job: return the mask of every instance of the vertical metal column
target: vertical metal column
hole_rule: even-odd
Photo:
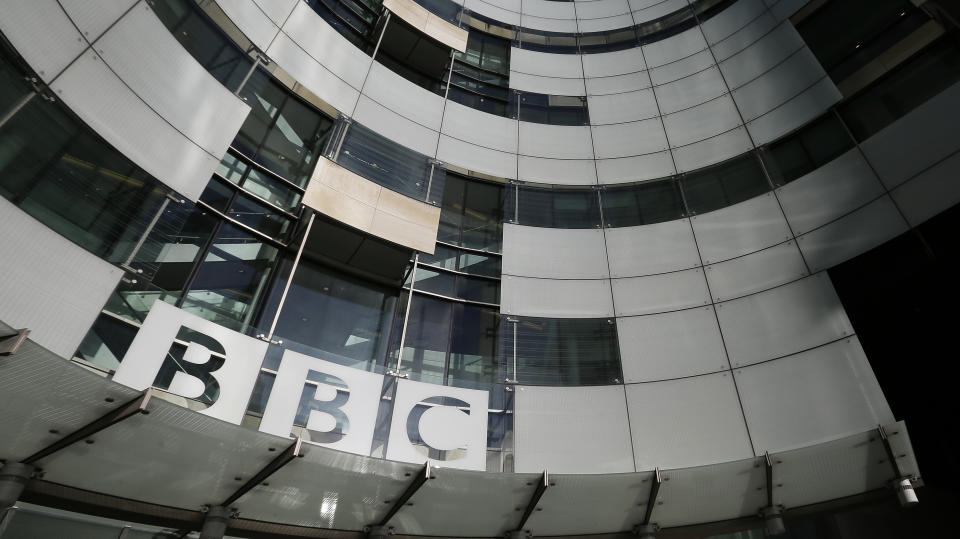
[[[312,211],[301,243],[296,255],[288,278],[283,291],[268,333],[265,338],[265,340],[272,342],[274,332],[291,286],[309,235],[316,216],[315,212]]]
[[[403,352],[408,324],[411,307],[413,299],[413,292],[416,280],[416,274],[419,257],[419,251],[415,255],[413,268],[411,274],[411,280],[410,289],[408,295],[408,302],[405,311],[404,320],[401,332],[401,337],[398,352],[396,371],[387,371],[387,375],[393,375],[399,377],[405,377],[400,371],[403,356]]]

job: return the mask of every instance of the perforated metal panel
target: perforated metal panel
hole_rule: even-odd
[[[542,228],[505,224],[503,232],[503,250],[502,273],[506,275],[574,279],[600,279],[609,277],[606,249],[604,242],[604,231],[597,229],[574,229]]]
[[[729,368],[718,324],[712,305],[667,313],[617,318],[622,368],[625,383],[656,381],[716,372]]]
[[[689,220],[681,219],[650,225],[644,225],[633,227],[611,228],[606,231],[611,277],[625,277],[647,275],[690,268],[700,265],[700,261]]]
[[[714,301],[719,302],[762,291],[799,279],[807,275],[807,269],[794,240],[789,241],[743,256],[705,267],[705,271]]]
[[[664,312],[706,305],[711,302],[702,268],[697,267],[692,269],[640,277],[622,278],[611,280],[617,316],[623,316]]]
[[[787,240],[791,238],[790,230],[775,197],[771,192],[734,205],[692,217],[691,222],[697,238],[699,250],[705,264],[713,263],[750,253]]]
[[[610,291],[610,281],[605,279],[591,280],[562,280],[508,276],[501,281],[501,312],[508,314],[562,318],[592,318],[613,316],[613,308]]]

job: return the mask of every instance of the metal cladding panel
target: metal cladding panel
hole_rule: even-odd
[[[699,52],[667,64],[649,68],[649,72],[654,85],[664,84],[691,75],[716,64],[710,51],[705,49]],[[648,64],[653,65],[648,56],[647,58]]]
[[[92,42],[96,40],[106,31],[108,27],[116,21],[131,7],[139,0],[59,0],[60,5],[88,41]]]
[[[549,474],[552,485],[544,495],[542,508],[531,515],[527,527],[538,536],[554,536],[622,532],[629,531],[643,517],[643,509],[640,505],[649,498],[652,472],[641,472],[604,475],[576,474]]]
[[[523,0],[521,7],[523,15],[529,15],[538,17],[558,19],[576,19],[576,11],[573,3],[562,2],[558,2],[547,0]]]
[[[361,89],[372,59],[335,30],[305,2],[299,2],[283,26],[283,32],[316,62],[356,89]],[[375,96],[367,90],[368,95]],[[411,84],[404,79],[403,83]],[[372,69],[378,68],[375,64]],[[380,97],[377,93],[375,98]]]
[[[707,102],[663,117],[664,125],[671,147],[683,146],[709,138],[731,130],[741,124],[741,118],[734,103],[729,94],[725,94],[720,97]]]
[[[801,235],[842,216],[885,193],[883,186],[878,180],[858,149],[854,148],[829,163],[778,189],[777,194],[786,216],[795,234]]]
[[[641,120],[659,116],[657,102],[652,89],[644,89],[635,91],[603,96],[588,96],[588,102],[591,124],[596,125],[610,124]]]
[[[692,231],[688,220],[682,219],[649,225],[606,229],[606,236],[611,273],[611,277],[626,277],[648,275],[692,268],[700,265],[700,260]]]
[[[645,70],[646,66],[641,50],[636,47],[623,50],[582,55],[584,77],[587,79],[632,73]]]
[[[486,113],[477,110],[449,100],[444,104],[444,116],[441,132],[452,137],[481,146],[505,152],[516,153],[518,142],[518,129],[517,120]]]
[[[716,43],[711,44],[711,49],[718,61],[722,62],[751,45],[777,26],[777,21],[767,12],[764,13],[744,26],[744,27],[720,41]],[[730,10],[726,10],[721,13],[725,13]]]
[[[544,228],[504,224],[502,274],[509,275],[565,279],[603,279],[609,277],[604,239],[604,231],[600,229],[572,229]]]
[[[807,275],[806,267],[796,243],[792,240],[757,252],[705,267],[705,271],[714,302],[720,302],[769,289],[798,279]]]
[[[956,135],[956,128],[960,123],[960,82],[945,90],[861,143],[861,147],[887,188],[891,189],[960,149],[960,140]]]
[[[562,19],[542,18],[524,14],[521,17],[521,25],[526,28],[555,32],[570,33],[577,33],[576,19]]]
[[[710,303],[710,298],[702,268],[698,268],[649,276],[615,279],[611,280],[617,316],[639,315],[666,312],[706,305]]]
[[[552,95],[569,95],[580,96],[585,95],[585,88],[583,78],[570,78],[550,77],[519,72],[515,70],[510,71],[509,87],[518,90],[536,93]]]
[[[758,17],[766,13],[767,9],[762,0],[739,0],[701,24],[702,29],[708,42],[714,44],[719,42],[738,31]]]
[[[908,225],[888,196],[883,196],[852,213],[811,232],[798,237],[798,244],[812,271],[816,272],[833,266],[869,250],[908,230]]]
[[[590,0],[586,1],[577,1],[573,3],[575,7],[576,16],[579,20],[605,18],[623,14],[630,14],[631,9],[627,0]]]
[[[704,264],[711,264],[753,252],[791,239],[790,230],[775,197],[770,192],[740,203],[705,214],[693,216],[691,222],[697,238],[697,242]]]
[[[4,277],[0,281],[0,319],[17,328],[28,328],[32,339],[62,357],[71,357],[93,323],[123,274],[121,270],[76,245],[13,205],[4,198],[0,198],[0,253],[0,272]]]
[[[697,466],[754,457],[732,376],[729,371],[683,379],[626,385],[626,394],[637,469],[642,470],[688,466]]]
[[[0,19],[0,30],[4,36],[35,71],[43,81],[48,83],[64,69],[87,48],[88,44],[62,9],[56,0],[36,0],[29,2],[18,0],[0,0],[0,11],[3,15]]]
[[[672,148],[672,152],[679,172],[693,171],[711,165],[744,153],[754,148],[746,129],[742,126],[738,126],[731,130],[694,143]]]
[[[910,224],[915,227],[937,214],[960,202],[960,182],[955,181],[960,173],[960,151],[938,163],[892,191],[891,196]]]
[[[554,473],[609,473],[634,472],[634,465],[623,385],[588,387],[550,387],[520,386],[516,388],[514,419],[515,445],[515,469],[519,472],[533,472],[548,470]]]
[[[632,122],[592,126],[592,141],[597,157],[601,159],[624,157],[649,154],[668,150],[667,138],[660,119],[658,117]]]
[[[661,475],[669,481],[662,487],[662,494],[654,513],[659,526],[681,526],[729,519],[735,517],[756,517],[758,507],[766,506],[765,470],[755,457],[741,460],[721,463],[706,466],[663,471]]]
[[[638,24],[657,19],[687,6],[687,0],[629,0],[635,21]]]
[[[557,54],[514,48],[510,52],[510,68],[514,71],[546,77],[573,78],[583,78],[583,71],[580,56],[575,54]]]
[[[169,124],[145,103],[111,71],[100,57],[90,50],[73,63],[54,83],[51,87],[70,109],[109,143],[147,172],[191,200],[197,200],[219,163],[219,157],[214,157]]]
[[[505,275],[501,283],[501,312],[505,314],[559,318],[596,318],[613,316],[613,308],[609,280],[604,279],[590,280],[563,280],[530,278]]]
[[[180,132],[216,158],[224,155],[250,111],[250,107],[221,84],[180,45],[144,1],[132,8],[97,41],[95,48],[110,68],[143,102]]]
[[[770,5],[770,12],[779,20],[784,20],[790,17],[811,0],[780,0],[779,2]]]
[[[790,23],[783,23],[754,42],[748,45],[739,52],[722,61],[719,65],[730,87],[734,89],[744,85],[774,68],[804,46],[803,40]],[[794,94],[801,89],[796,87]]]
[[[716,305],[720,325],[732,366],[736,368],[790,355],[852,335],[854,331],[839,299],[826,273],[819,273],[809,277],[769,290]]]
[[[646,382],[686,377],[721,371],[729,368],[717,320],[712,305],[667,313],[617,318],[619,344],[624,379],[625,383]]]
[[[450,164],[471,170],[504,178],[516,178],[517,172],[517,155],[513,152],[504,152],[490,149],[444,135],[440,135],[437,153],[438,159]]]
[[[521,0],[484,0],[489,4],[508,10],[518,13],[521,13]],[[462,4],[463,2],[459,0],[452,0],[456,4]]]
[[[747,127],[754,141],[758,145],[770,142],[814,119],[840,100],[842,96],[830,78],[825,76],[821,80],[780,106],[747,123]]]
[[[649,66],[654,67],[679,61],[707,48],[707,44],[699,27],[695,26],[678,34],[643,45],[643,53]]]
[[[529,156],[565,159],[594,159],[592,138],[589,126],[565,126],[534,123],[520,121],[519,126],[519,138],[518,153]]]
[[[605,95],[633,91],[648,88],[652,85],[647,71],[638,71],[631,73],[608,76],[589,78],[585,80],[586,91],[588,95]]]
[[[726,86],[718,68],[714,66],[689,76],[655,87],[657,102],[661,112],[665,115],[695,106],[715,98],[727,92]]]
[[[508,25],[520,25],[520,20],[521,16],[519,10],[514,11],[502,8],[480,0],[465,0],[464,4],[464,8],[501,22]]]
[[[438,142],[439,133],[391,110],[372,100],[365,95],[361,95],[358,102],[353,118],[368,128],[381,135],[421,154],[431,157],[435,155]]]
[[[596,159],[596,166],[599,184],[613,184],[668,177],[676,172],[670,152],[665,151],[646,155],[621,158],[605,159]]]
[[[632,14],[628,14],[609,17],[590,19],[578,19],[578,29],[580,33],[614,30],[631,27],[633,24],[633,19]]]
[[[806,48],[802,48],[795,54],[772,69],[733,91],[733,96],[745,121],[750,121],[770,111],[787,102],[823,78],[825,73],[814,55]]]
[[[254,0],[264,13],[279,26],[282,26],[285,21],[290,17],[292,12],[298,3],[298,0]]]
[[[357,102],[359,95],[358,87],[352,86],[325,67],[295,43],[285,34],[281,33],[266,52],[270,58],[291,75],[297,82],[301,84],[338,110],[352,112]]]
[[[859,342],[854,335],[846,339],[778,360],[735,370],[735,377],[755,450],[759,453],[821,442],[834,438],[868,430],[877,425],[892,422],[894,419]]]
[[[267,50],[279,32],[278,24],[271,20],[269,16],[258,6],[254,0],[217,0],[217,4],[252,43],[262,50]]]
[[[519,180],[560,185],[589,185],[596,184],[596,167],[593,159],[585,159],[581,160],[545,158],[525,156],[521,155],[518,159]]]

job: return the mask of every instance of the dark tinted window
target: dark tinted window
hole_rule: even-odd
[[[694,172],[682,177],[681,184],[689,211],[693,213],[704,213],[735,204],[767,192],[770,187],[754,154],[750,153],[742,157],[705,169]]]
[[[517,380],[522,384],[555,386],[600,385],[620,383],[621,378],[616,326],[612,319],[562,319],[519,317],[516,328]],[[502,332],[505,343],[504,350],[511,354],[514,346],[512,322]]]
[[[655,223],[681,218],[684,214],[683,203],[676,180],[670,179],[648,182],[639,184],[605,188],[600,194],[603,206],[604,225],[608,227],[621,227]]]
[[[547,189],[527,187],[520,187],[518,191],[517,210],[519,224],[529,226],[563,228],[595,228],[601,225],[598,192],[593,189]]]
[[[826,115],[795,133],[769,146],[762,154],[771,178],[776,185],[782,185],[804,175],[829,162],[854,146],[854,142],[836,115],[831,110]]]

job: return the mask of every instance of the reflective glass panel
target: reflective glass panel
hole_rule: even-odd
[[[620,383],[621,378],[616,326],[612,319],[562,319],[519,317],[516,327],[516,344],[517,378],[520,384],[558,386],[601,385]],[[513,349],[513,328],[507,323],[502,332],[505,344],[504,349],[510,355]]]
[[[601,222],[600,218],[599,199],[596,191],[592,189],[546,189],[527,187],[520,187],[518,191],[518,214],[519,224],[530,226],[562,228],[595,228],[600,226]]]
[[[755,155],[751,153],[746,155],[709,168],[699,170],[681,177],[681,184],[689,211],[693,213],[704,213],[735,204],[769,191],[770,187]]]

